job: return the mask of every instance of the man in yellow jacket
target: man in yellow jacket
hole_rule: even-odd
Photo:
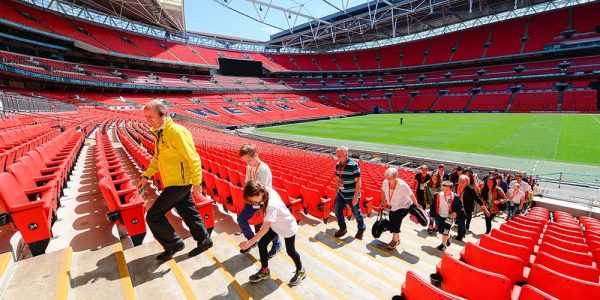
[[[157,256],[157,260],[164,261],[171,259],[175,253],[184,249],[184,242],[176,233],[174,229],[164,215],[174,207],[199,245],[189,252],[189,256],[195,256],[210,248],[213,244],[209,236],[202,219],[195,206],[191,193],[200,194],[202,174],[200,157],[196,151],[191,133],[184,127],[173,122],[171,118],[167,117],[167,108],[163,103],[157,100],[152,100],[145,105],[144,114],[147,122],[152,126],[151,130],[155,137],[155,152],[151,163],[136,187],[141,188],[146,185],[147,181],[159,171],[165,188],[148,211],[146,217],[149,227],[155,238],[163,247],[165,251]]]

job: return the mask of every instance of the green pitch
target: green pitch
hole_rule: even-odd
[[[430,149],[488,154],[592,165],[600,165],[600,115],[575,114],[440,114],[399,114],[371,115],[272,127],[261,129],[259,131],[276,133],[385,144],[409,146]],[[404,124],[400,126],[400,117],[404,118]]]

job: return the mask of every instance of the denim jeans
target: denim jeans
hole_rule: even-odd
[[[508,209],[507,207],[508,213],[508,218],[509,220],[512,219],[518,214],[519,210],[519,205],[512,202],[509,202],[508,205]]]
[[[239,215],[238,214],[237,221],[239,226],[243,234],[248,241],[254,237],[254,232],[249,225],[249,221],[257,210],[250,205],[245,205],[243,209]],[[273,249],[281,249],[281,243],[278,235],[275,235],[272,241],[273,243]]]
[[[343,211],[346,205],[350,205],[353,214],[357,221],[358,225],[358,230],[366,230],[366,227],[362,213],[360,209],[360,198],[356,206],[352,206],[352,199],[347,200],[342,197],[341,193],[336,194],[335,213],[339,225],[339,229],[343,230],[346,229],[345,219],[344,218]]]

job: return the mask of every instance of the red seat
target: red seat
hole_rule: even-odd
[[[596,268],[588,265],[584,265],[578,264],[565,260],[542,251],[537,253],[535,261],[535,264],[540,264],[545,266],[553,270],[568,276],[592,282],[598,282],[600,274],[600,271]]]
[[[534,264],[527,279],[527,283],[552,296],[562,300],[567,300],[571,299],[575,300],[586,299],[600,299],[600,286],[596,281],[595,283],[584,281],[579,279],[564,275],[545,266],[538,264]]]
[[[559,239],[570,242],[577,243],[581,243],[579,244],[585,243],[585,241],[584,237],[579,236],[567,235],[553,231],[552,229],[551,229],[544,232],[544,236],[552,236],[558,239]]]
[[[302,216],[303,205],[301,199],[295,199],[290,197],[285,189],[274,187],[274,188],[282,199],[298,223],[301,220]]]
[[[99,186],[106,203],[108,212],[107,213],[109,220],[110,220],[125,227],[135,246],[139,245],[142,243],[146,233],[146,223],[145,219],[146,205],[144,199],[138,194],[136,190],[124,190],[129,193],[118,193],[110,179],[104,177],[99,179]],[[124,202],[120,199],[124,197]]]
[[[471,266],[494,273],[504,275],[510,280],[513,285],[523,280],[523,273],[526,263],[517,257],[496,252],[486,249],[480,246],[469,242],[466,244],[464,249],[461,253],[461,259]]]
[[[438,288],[432,285],[413,272],[409,270],[406,274],[406,279],[401,289],[402,291],[402,296],[407,300],[433,299],[440,300],[451,300],[466,299],[461,297],[453,295]]]
[[[215,182],[218,194],[212,196],[217,200],[217,202],[225,206],[226,209],[235,212],[235,209],[231,195],[229,184],[230,183],[225,180],[217,177],[215,177]]]
[[[14,176],[6,171],[0,174],[0,208],[4,213],[8,213],[10,217],[10,221],[22,235],[25,242],[29,245],[32,255],[39,255],[44,253],[52,236],[51,228],[53,215],[52,204],[44,194],[49,192],[42,192],[42,197],[40,201],[35,198],[29,199],[27,193],[21,187]]]
[[[509,233],[513,234],[530,238],[536,241],[536,243],[539,238],[540,234],[537,232],[522,229],[506,223],[500,226],[500,230]]]
[[[214,228],[214,216],[213,201],[203,196],[192,193],[195,204],[195,206],[204,222],[205,226],[208,231],[210,235]]]
[[[530,238],[514,234],[513,234],[493,228],[490,234],[493,237],[503,241],[520,245],[527,247],[530,251],[530,253],[533,253],[536,245],[537,245],[537,241]]]
[[[530,265],[530,250],[525,246],[507,242],[498,239],[487,235],[482,235],[479,241],[479,246],[480,246],[489,250],[492,251],[508,255],[515,256],[521,259],[527,266]]]
[[[317,190],[310,189],[302,187],[301,190],[303,200],[303,204],[308,214],[327,223],[327,219],[331,216],[331,206],[330,204],[331,200],[329,199],[322,198]]]
[[[538,252],[547,252],[547,253],[557,257],[574,263],[592,266],[596,266],[595,265],[592,255],[589,253],[585,253],[577,252],[565,249],[561,247],[555,245],[549,242],[544,242],[539,246]]]
[[[530,285],[524,285],[521,289],[518,299],[519,300],[558,300],[557,298],[553,297],[546,293]]]
[[[572,251],[585,253],[589,252],[589,248],[587,244],[570,242],[556,237],[552,235],[545,234],[542,239],[542,243],[545,242],[549,242],[553,244],[562,248],[567,249]]]
[[[452,294],[469,299],[510,299],[512,291],[513,285],[506,276],[482,270],[459,261],[453,258],[448,254],[444,252],[441,262],[438,266],[437,269],[442,278],[442,286],[443,290]]]
[[[284,187],[288,193],[289,196],[296,199],[302,199],[302,195],[300,187],[300,185],[296,183],[292,182],[289,181],[284,179],[283,182]]]
[[[209,195],[213,195],[218,193],[215,180],[215,176],[211,173],[202,170],[203,181],[205,185],[205,192]]]

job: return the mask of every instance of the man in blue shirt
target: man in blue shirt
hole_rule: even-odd
[[[358,223],[358,230],[355,236],[356,239],[362,239],[366,226],[364,222],[363,216],[359,206],[361,185],[360,170],[359,164],[348,156],[348,148],[343,146],[336,149],[336,154],[338,161],[336,165],[337,189],[335,207],[335,214],[338,221],[339,229],[335,234],[335,237],[339,238],[345,235],[347,232],[343,211],[346,205],[350,205],[352,212]]]

